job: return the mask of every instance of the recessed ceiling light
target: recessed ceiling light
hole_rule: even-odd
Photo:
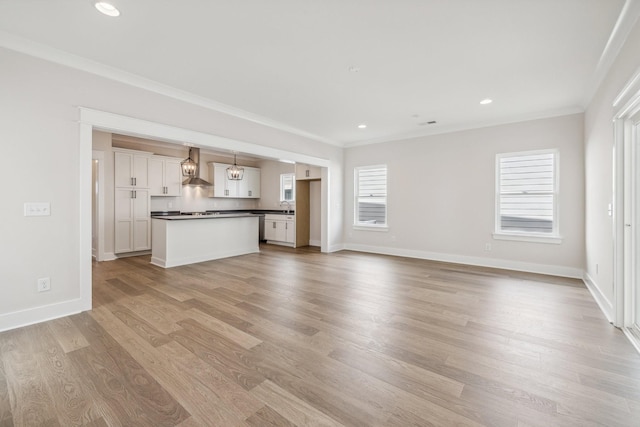
[[[365,124],[362,124],[358,125],[358,127],[359,129],[363,129],[367,128],[367,125]]]
[[[350,66],[348,69],[349,72],[356,73],[360,71],[360,68],[355,66]]]
[[[486,105],[489,104],[493,102],[492,99],[487,98],[480,101],[481,106],[482,105]]]
[[[115,6],[108,2],[102,1],[96,1],[95,4],[96,9],[105,15],[112,17],[116,17],[120,15],[120,12]]]

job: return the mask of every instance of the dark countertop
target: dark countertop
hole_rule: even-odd
[[[165,215],[153,216],[152,218],[160,220],[190,220],[213,219],[230,218],[253,217],[258,217],[258,215],[251,213],[242,213],[232,212],[230,213],[214,213],[199,215]]]

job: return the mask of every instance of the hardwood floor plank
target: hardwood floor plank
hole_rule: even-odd
[[[250,349],[263,341],[234,327],[226,323],[199,311],[196,309],[190,309],[184,313],[186,318],[189,318],[194,320],[216,333],[230,340],[246,349]]]
[[[57,418],[51,401],[50,394],[44,379],[40,374],[37,352],[25,351],[28,346],[15,341],[21,341],[19,335],[27,335],[27,331],[21,330],[2,334],[3,347],[2,356],[11,404],[11,414],[12,422],[18,426],[44,425]]]
[[[258,373],[248,360],[247,354],[245,349],[208,329],[192,319],[188,319],[178,323],[185,329],[171,333],[171,338],[222,373],[229,379],[234,381],[247,391],[264,381],[264,377]]]
[[[93,311],[0,334],[0,425],[184,426],[191,427],[270,425],[323,426],[503,426],[507,427],[638,426],[640,411],[640,357],[621,332],[608,323],[582,281],[527,273],[347,251],[324,253],[312,248],[290,248],[262,245],[260,253],[165,269],[149,264],[149,255],[93,263]]]
[[[185,360],[184,353],[192,354],[180,347],[183,352],[177,352],[171,345],[179,346],[173,342],[161,348],[157,348],[129,329],[119,324],[119,320],[109,310],[99,309],[94,310],[92,314],[100,324],[108,326],[110,330],[117,332],[118,341],[135,359],[143,367],[183,406],[192,417],[192,423],[196,422],[200,425],[243,425],[242,416],[235,413],[230,404],[233,400],[228,395],[238,398],[238,394],[225,381],[224,386],[225,395],[213,386],[218,385],[222,382],[217,376],[205,375],[201,370],[198,375],[192,375],[192,366],[196,364],[191,360]],[[262,405],[257,402],[247,414],[252,413]]]
[[[0,426],[5,425],[13,425],[13,418],[11,408],[11,404],[10,400],[8,384],[3,361],[2,353],[0,350]]]
[[[268,406],[265,406],[259,410],[246,420],[250,426],[259,427],[265,427],[269,426],[276,427],[297,427],[284,417],[277,412]]]
[[[251,394],[259,399],[266,404],[273,408],[297,426],[320,427],[340,427],[344,425],[339,423],[302,400],[268,380],[262,383],[251,390]]]
[[[56,339],[58,343],[64,351],[66,353],[88,346],[89,344],[84,337],[71,321],[69,318],[62,318],[56,319],[48,323],[48,326],[51,332]]]
[[[73,321],[80,330],[93,344],[89,347],[77,350],[69,354],[75,364],[92,383],[96,391],[105,401],[121,423],[125,425],[130,424],[133,420],[141,425],[158,426],[173,426],[190,415],[166,392],[150,374],[146,371],[98,324],[88,314],[84,313],[73,317]]]
[[[171,340],[171,338],[157,330],[153,326],[137,316],[129,310],[119,305],[116,305],[109,310],[124,324],[130,328],[141,337],[155,347],[165,344]]]

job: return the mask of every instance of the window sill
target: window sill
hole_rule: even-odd
[[[353,229],[356,230],[366,231],[387,232],[388,230],[388,226],[384,225],[362,225],[356,224],[358,225],[353,225]]]
[[[502,233],[493,233],[493,238],[496,240],[500,240],[519,241],[536,243],[557,244],[561,244],[563,239],[562,237],[558,236],[548,236],[528,234]]]

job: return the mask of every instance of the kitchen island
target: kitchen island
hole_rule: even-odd
[[[232,214],[216,214],[196,216],[187,216],[181,215],[152,217],[152,249],[151,264],[166,268],[252,253],[259,252],[259,217],[249,213],[234,213]]]

